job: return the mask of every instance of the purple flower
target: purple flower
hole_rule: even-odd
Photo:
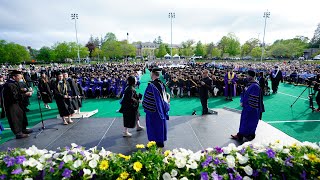
[[[300,175],[301,179],[306,180],[307,179],[306,175],[307,176],[306,172],[304,170],[303,173]]]
[[[50,173],[54,173],[54,168],[52,167],[50,167],[49,171]]]
[[[213,159],[213,157],[211,156],[207,156],[207,157],[206,161],[211,162]]]
[[[23,162],[27,159],[23,156],[17,156],[16,159],[16,163],[19,164],[23,164]]]
[[[201,172],[200,175],[201,175],[201,179],[204,180],[209,180],[209,177],[207,172]]]
[[[63,174],[62,172],[62,176],[66,178],[70,178],[72,173],[72,171],[67,168],[65,168]]]
[[[0,177],[1,180],[2,180],[6,179],[6,175],[2,174]]]
[[[7,156],[3,159],[3,160],[7,166],[8,167],[10,167],[14,165],[15,163],[15,158]]]
[[[212,176],[213,180],[222,180],[223,178],[223,176],[219,175],[215,172],[213,172],[211,176]]]
[[[216,157],[214,161],[214,164],[218,165],[219,164],[222,162],[219,160],[220,159]]]
[[[69,151],[71,149],[67,146],[65,147],[66,151]]]
[[[59,165],[58,169],[62,169],[64,165],[64,162],[61,162]]]
[[[21,168],[17,169],[15,169],[15,170],[10,173],[12,174],[21,174],[23,172]]]
[[[268,171],[266,168],[262,168],[261,170],[264,174],[265,173]]]
[[[244,153],[245,155],[246,149],[243,148],[238,152],[243,155]]]
[[[80,170],[78,174],[81,178],[84,174],[84,171],[82,170]]]
[[[204,169],[205,167],[209,166],[210,163],[207,161],[205,161],[201,164]]]
[[[238,174],[235,179],[236,180],[242,180],[243,178]]]
[[[295,157],[292,156],[289,156],[285,161],[285,166],[293,167],[293,164],[291,163],[291,159]]]
[[[269,158],[275,158],[276,153],[271,149],[269,149],[266,151],[266,155],[267,154]]]
[[[229,168],[226,170],[230,173],[234,173],[235,171],[235,169],[233,168]]]
[[[258,177],[259,175],[259,171],[257,170],[253,170],[253,172],[252,176],[254,177]]]
[[[85,155],[83,151],[80,151],[80,153],[82,156],[86,156]]]
[[[215,146],[215,149],[217,153],[223,153],[223,149],[217,146],[216,148]]]
[[[229,173],[229,179],[231,180],[235,179],[234,178],[232,173]]]

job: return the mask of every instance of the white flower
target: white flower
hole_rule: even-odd
[[[176,177],[172,177],[171,180],[177,180],[177,178]]]
[[[232,149],[229,147],[223,147],[222,149],[224,154],[230,154],[230,153]]]
[[[93,169],[97,167],[97,161],[96,160],[92,160],[89,162],[89,166]]]
[[[46,154],[42,156],[47,159],[48,159],[52,157],[52,154],[50,153],[51,154]]]
[[[23,180],[34,180],[31,178],[26,178]]]
[[[248,162],[248,158],[244,156],[240,155],[242,154],[236,153],[237,157],[237,159],[238,159],[240,164],[244,164]]]
[[[86,168],[83,169],[84,175],[88,175],[91,176],[91,174],[92,174],[90,169],[84,169]]]
[[[96,154],[92,154],[92,159],[98,161],[99,161],[100,157],[100,156]]]
[[[111,153],[110,151],[106,151],[102,146],[102,149],[99,153],[100,156],[103,157],[109,156]]]
[[[179,180],[188,180],[188,178],[184,177]]]
[[[163,177],[163,180],[171,180],[171,175],[167,172],[165,173],[164,173],[162,177]]]
[[[245,176],[244,175],[243,180],[251,180],[251,178],[247,176]]]
[[[227,146],[232,150],[237,150],[237,146],[233,143],[231,143]]]
[[[59,153],[55,153],[53,156],[53,159],[57,159],[60,155]]]
[[[73,167],[77,169],[79,167],[82,165],[82,161],[78,159],[78,160],[75,161],[73,165]]]
[[[74,143],[71,143],[72,148],[74,148],[78,147],[78,145]]]
[[[22,175],[26,175],[30,173],[32,171],[28,170],[25,169],[22,174]]]
[[[39,171],[43,170],[44,166],[42,165],[44,164],[38,163],[36,167]]]
[[[29,156],[33,156],[35,153],[33,149],[30,148],[26,150],[25,153]]]
[[[244,171],[245,171],[247,175],[251,176],[253,172],[253,169],[248,165],[244,167]]]
[[[215,149],[211,148],[207,148],[206,150],[210,153],[211,152]]]
[[[234,168],[235,166],[235,159],[232,155],[228,155],[226,158],[227,163],[229,168]]]
[[[166,156],[163,160],[164,163],[168,164],[169,162],[168,163],[168,158]]]
[[[71,155],[67,155],[63,157],[63,161],[66,163],[73,160],[73,156]]]
[[[28,160],[23,162],[23,166],[28,166],[33,167],[37,166],[37,165],[39,162],[33,158],[31,158]]]
[[[305,153],[303,157],[303,158],[307,160],[309,160],[309,158]]]
[[[283,151],[282,152],[286,154],[287,154],[291,151],[288,149],[283,149]]]
[[[202,155],[201,152],[198,152],[190,155],[190,159],[197,161],[200,161]]]
[[[174,169],[172,169],[171,174],[171,176],[175,177],[176,175],[177,177],[178,172]]]

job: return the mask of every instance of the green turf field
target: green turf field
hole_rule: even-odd
[[[291,109],[290,106],[305,88],[300,86],[295,86],[287,84],[281,84],[279,87],[279,92],[278,94],[265,97],[264,102],[266,111],[263,115],[263,120],[291,136],[301,141],[320,142],[320,113],[312,113],[307,100],[308,94],[307,90]],[[92,117],[99,118],[120,117],[123,115],[115,112],[120,108],[119,100],[111,99],[88,99],[84,101],[82,111],[89,111],[97,109],[100,111]],[[201,114],[201,104],[199,98],[173,98],[171,101],[171,105],[170,116],[182,116],[191,115],[193,110],[196,110],[198,115]],[[221,108],[225,107],[237,109],[242,109],[239,105],[239,97],[234,98],[234,101],[230,102],[226,102],[223,97],[213,98],[213,97],[209,99],[209,108]],[[27,113],[30,128],[31,127],[40,122],[40,116],[38,108],[38,102],[35,95],[32,96],[29,108],[31,111]],[[52,109],[50,110],[44,109],[43,103],[41,101],[41,106],[43,109],[43,118],[46,119],[55,118],[58,113],[55,102],[51,104]],[[143,94],[151,75],[148,73],[142,76],[140,89],[136,90]],[[0,144],[13,137],[11,130],[5,130],[1,136]],[[1,122],[4,127],[8,128],[9,126],[6,119],[2,119]],[[141,115],[144,116],[142,107],[140,106]],[[60,123],[60,119],[56,121]],[[305,120],[303,121],[297,121],[299,120]]]

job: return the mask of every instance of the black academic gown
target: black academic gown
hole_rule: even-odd
[[[122,103],[121,107],[120,112],[123,113],[123,119],[124,127],[130,128],[134,128],[136,125],[137,120],[139,120],[139,110],[138,112],[139,104],[139,98],[137,93],[134,87],[130,86],[128,86],[125,91],[124,94],[124,96],[121,103]]]
[[[21,92],[21,88],[18,82],[14,81],[15,80],[11,80],[7,81],[3,88],[3,103],[5,112],[11,129],[14,134],[16,134],[20,133],[24,130],[25,130],[28,125],[28,122],[26,114],[27,113],[23,109],[22,101],[27,96]]]
[[[52,95],[49,83],[48,82],[44,82],[44,80],[43,79],[39,79],[39,81],[38,88],[41,95],[41,97],[44,103],[52,103]]]
[[[53,88],[55,89],[53,89],[56,102],[58,108],[59,114],[61,117],[65,117],[70,115],[74,113],[74,110],[71,104],[71,99],[67,98],[64,98],[65,95],[69,95],[71,91],[71,89],[69,83],[66,81],[61,82],[63,83],[55,82]]]
[[[72,96],[71,103],[72,107],[74,110],[78,110],[79,108],[79,104],[81,104],[81,102],[80,98],[77,97],[81,95],[80,94],[77,83],[75,83],[75,81],[73,79],[69,78],[67,80],[70,86],[71,91],[71,95],[69,96]]]
[[[212,87],[212,79],[208,77],[204,78],[202,78],[201,81],[202,81],[206,84],[205,85],[201,85],[199,92],[201,102],[202,106],[202,113],[204,114],[208,113],[208,102],[209,94],[208,96],[209,91]]]

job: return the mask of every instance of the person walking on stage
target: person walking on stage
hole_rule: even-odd
[[[32,92],[28,92],[24,93],[21,92],[21,88],[18,81],[22,80],[23,76],[21,72],[16,70],[13,70],[10,74],[10,78],[5,84],[3,88],[3,92],[2,96],[3,104],[4,108],[10,127],[12,131],[15,135],[17,140],[18,139],[25,138],[29,136],[28,134],[32,133],[32,131],[33,130],[27,129],[28,123],[26,112],[24,109],[23,104],[23,98],[26,97],[30,97],[32,94]]]
[[[69,76],[67,71],[64,71],[63,73],[63,77],[68,83],[70,87],[70,94],[69,94],[71,97],[70,101],[73,109],[76,113],[80,113],[80,107],[82,103],[80,97],[80,92],[77,83],[70,77]]]
[[[131,137],[132,135],[133,134],[129,133],[128,128],[132,128],[136,127],[136,130],[139,131],[143,130],[143,128],[140,124],[139,120],[139,116],[140,116],[138,108],[139,108],[139,100],[143,98],[142,97],[141,93],[137,94],[136,89],[135,91],[136,80],[134,76],[129,76],[127,80],[128,84],[128,85],[125,89],[123,98],[121,102],[121,107],[119,111],[121,113],[123,113],[123,120],[124,128],[123,137]]]
[[[203,70],[202,74],[202,78],[200,82],[200,89],[199,91],[200,99],[202,107],[202,115],[211,114],[213,113],[208,109],[208,100],[209,96],[208,94],[212,87],[213,83],[212,79],[210,78],[208,74],[210,72],[207,70]]]
[[[46,74],[46,71],[42,71],[41,74],[41,79],[40,77],[38,87],[41,98],[44,103],[45,107],[45,108],[50,109],[52,108],[49,105],[49,103],[52,103],[52,93],[50,87],[49,80]]]
[[[225,96],[227,101],[233,101],[232,98],[232,97],[236,96],[236,87],[237,77],[236,72],[235,74],[231,68],[230,68],[225,75],[224,79],[225,87]]]
[[[271,72],[271,76],[272,86],[273,94],[277,93],[278,89],[278,88],[280,81],[283,82],[283,78],[282,73],[278,66],[275,66],[275,69]]]
[[[54,89],[53,90],[56,102],[61,119],[62,118],[64,126],[72,123],[74,122],[71,119],[71,115],[74,114],[74,111],[71,104],[71,95],[70,97],[71,89],[69,84],[64,78],[63,80],[63,76],[61,72],[58,72],[57,75],[57,79],[53,86]]]
[[[152,69],[151,77],[152,81],[148,85],[145,92],[143,102],[142,102],[144,110],[146,114],[146,121],[148,140],[151,141],[155,141],[158,147],[164,147],[164,143],[167,139],[167,120],[169,120],[170,100],[170,96],[166,92],[164,84],[160,81],[159,76],[160,78],[161,69],[157,68]]]
[[[241,104],[240,104],[243,108],[241,115],[241,117],[239,131],[236,135],[231,135],[232,139],[238,140],[239,141],[243,141],[243,137],[250,141],[254,139],[255,137],[255,133],[258,123],[261,118],[261,113],[264,112],[262,97],[263,97],[262,92],[258,83],[254,80],[255,75],[254,71],[249,70],[247,79],[248,83],[247,89],[244,93],[241,98]]]

